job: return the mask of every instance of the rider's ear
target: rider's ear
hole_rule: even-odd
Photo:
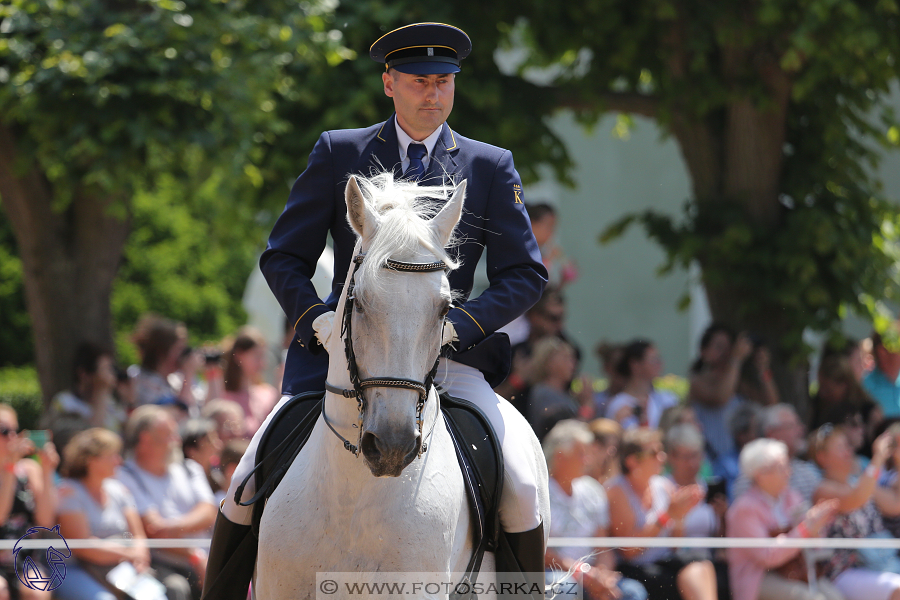
[[[446,246],[450,239],[454,228],[460,219],[466,191],[467,184],[467,180],[463,180],[455,189],[450,199],[437,215],[432,220],[432,226],[440,242],[442,247]]]
[[[355,176],[351,176],[347,184],[345,191],[345,198],[347,206],[347,215],[349,223],[356,233],[364,239],[373,235],[378,223],[378,217],[368,206],[361,191]]]

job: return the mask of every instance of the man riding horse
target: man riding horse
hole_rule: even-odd
[[[347,222],[344,191],[349,176],[386,169],[427,186],[468,181],[463,217],[458,226],[460,267],[449,274],[449,282],[458,299],[448,315],[442,341],[448,347],[434,383],[452,395],[472,402],[487,415],[498,435],[506,467],[498,517],[523,571],[543,571],[545,540],[538,502],[538,471],[518,445],[533,434],[522,414],[491,390],[507,375],[510,359],[508,338],[497,330],[525,312],[540,298],[548,277],[525,210],[521,180],[513,165],[512,152],[460,136],[445,123],[453,107],[456,74],[472,47],[468,35],[454,26],[423,22],[396,29],[379,38],[370,48],[370,58],[386,65],[382,77],[386,96],[393,98],[395,113],[386,121],[363,129],[324,131],[310,155],[307,168],[295,183],[285,208],[274,227],[259,266],[297,333],[289,348],[285,369],[282,401],[272,415],[294,394],[324,390],[329,355],[321,349],[331,334],[335,309],[353,253],[356,236]],[[235,474],[216,522],[206,577],[208,582],[230,575],[221,571],[231,556],[251,532],[252,508],[235,504],[235,490],[256,465],[256,449],[270,416],[254,437]],[[323,302],[310,282],[330,231],[336,260],[331,294]],[[490,286],[478,297],[470,300],[475,268],[485,250]],[[240,499],[247,501],[256,491],[251,478]],[[233,589],[245,591],[247,582],[234,582]]]

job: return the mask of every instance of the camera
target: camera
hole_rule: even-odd
[[[204,360],[207,365],[218,364],[221,360],[223,356],[223,352],[219,349],[214,347],[208,347],[201,350]]]

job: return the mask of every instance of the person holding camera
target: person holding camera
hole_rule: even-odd
[[[0,404],[0,521],[1,539],[20,539],[32,526],[51,527],[55,524],[57,493],[54,481],[54,472],[59,462],[59,457],[52,442],[47,441],[39,449],[29,437],[18,433],[18,420],[16,410],[6,404]],[[17,597],[23,600],[47,600],[50,596],[48,592],[37,591],[21,584],[17,578],[15,564],[16,559],[11,550],[5,550],[0,552],[0,598],[9,598],[11,593],[18,592]],[[32,560],[39,561],[40,555],[35,553]],[[29,457],[34,455],[39,458],[40,462]]]
[[[623,390],[610,400],[607,410],[607,417],[615,420],[621,424],[624,430],[639,426],[657,428],[662,414],[666,409],[677,404],[679,399],[673,393],[655,388],[654,382],[662,373],[662,362],[658,350],[652,342],[641,339],[637,339],[624,346],[616,368],[619,374],[626,382]]]
[[[733,330],[723,324],[713,323],[704,333],[701,339],[699,356],[690,370],[688,399],[700,423],[706,442],[706,451],[715,475],[731,480],[736,475],[728,469],[728,460],[735,452],[735,443],[728,426],[732,415],[743,401],[737,392],[743,364],[753,351],[753,343],[746,334],[737,336]]]

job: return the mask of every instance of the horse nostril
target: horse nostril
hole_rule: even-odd
[[[380,441],[377,436],[370,432],[365,432],[362,437],[361,446],[361,451],[366,458],[371,461],[378,461],[380,458],[382,453],[379,447],[379,443]]]

